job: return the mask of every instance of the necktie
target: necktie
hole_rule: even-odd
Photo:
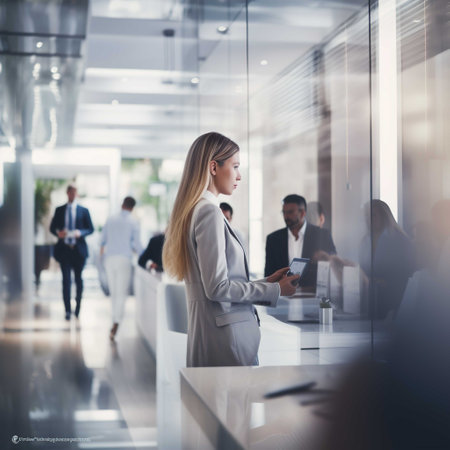
[[[73,229],[74,231],[73,220],[72,207],[70,204],[68,214],[68,226],[70,234],[69,240],[69,244],[72,245],[76,244],[75,243],[75,240],[73,236]]]

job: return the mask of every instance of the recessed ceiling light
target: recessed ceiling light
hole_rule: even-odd
[[[112,100],[111,104],[114,106],[116,106],[120,103],[119,102],[117,99],[113,99],[115,100]]]
[[[53,79],[55,80],[59,80],[61,77],[62,76],[58,73],[54,73],[52,76]]]
[[[192,85],[193,83],[194,85],[199,84],[200,79],[198,78],[200,77],[194,77],[190,80]]]
[[[36,44],[37,49],[38,48],[42,48],[43,44],[43,43],[42,41],[38,41]]]
[[[57,73],[58,71],[58,67],[54,66],[51,67],[51,72],[53,73]]]
[[[218,26],[216,30],[218,33],[225,34],[228,32],[229,28],[227,26],[221,25],[219,26]]]
[[[420,23],[421,21],[421,19],[415,19],[414,18],[413,23]]]
[[[265,59],[264,59],[260,61],[260,65],[263,66],[264,66],[268,65],[268,61]]]

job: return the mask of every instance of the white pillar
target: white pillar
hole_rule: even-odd
[[[378,22],[379,36],[378,63],[379,118],[378,116],[379,130],[379,198],[388,204],[394,216],[398,221],[399,203],[399,188],[398,184],[399,176],[399,156],[398,113],[397,109],[398,93],[397,38],[396,15],[396,0],[379,0]]]

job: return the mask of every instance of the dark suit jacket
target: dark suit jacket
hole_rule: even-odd
[[[80,257],[86,259],[88,255],[88,250],[84,237],[94,232],[94,230],[88,209],[79,205],[77,205],[76,213],[75,228],[80,231],[81,235],[76,241],[75,247]],[[57,230],[61,230],[65,228],[65,216],[67,204],[56,208],[50,227],[51,233],[57,236]],[[59,263],[64,252],[64,239],[59,239],[54,249],[54,257]]]
[[[165,236],[164,234],[160,234],[151,238],[146,249],[139,258],[138,263],[141,267],[145,268],[147,261],[151,260],[159,266],[160,270],[164,269],[163,268],[162,261],[162,252]]]
[[[278,230],[268,235],[266,242],[266,249],[265,276],[268,276],[280,268],[287,267],[290,263],[288,255],[288,227]],[[336,249],[329,231],[307,223],[305,233],[302,253],[301,257],[311,259],[318,250],[322,250],[330,254],[336,254]],[[300,281],[300,286],[315,286],[317,275],[317,263],[310,262]]]

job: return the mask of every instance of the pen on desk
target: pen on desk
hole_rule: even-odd
[[[309,390],[316,385],[316,382],[311,381],[313,382],[309,382],[301,384],[291,386],[272,391],[270,391],[263,396],[266,398],[273,398],[281,396],[290,394],[294,394],[304,392]]]
[[[308,406],[323,403],[330,402],[332,399],[329,397],[319,397],[321,398],[317,398],[306,400],[301,401],[300,404],[302,406]]]

